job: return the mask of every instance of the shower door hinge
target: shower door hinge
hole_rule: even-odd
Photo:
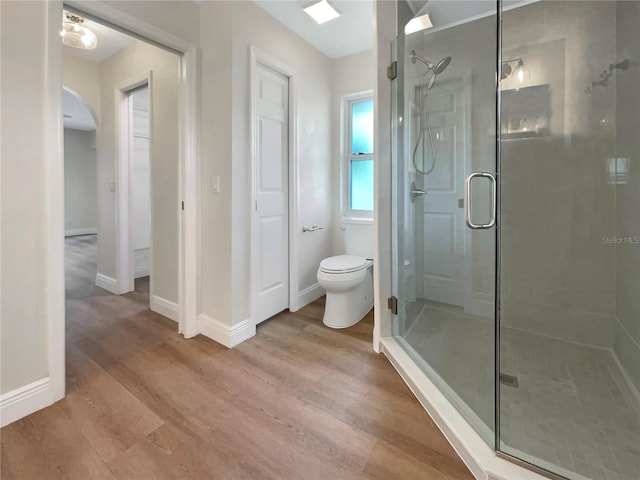
[[[398,312],[397,307],[398,299],[394,296],[392,296],[388,298],[388,307],[392,312],[392,314],[397,315]]]
[[[395,61],[391,63],[391,64],[387,69],[387,76],[389,80],[395,80],[397,77],[397,61]]]

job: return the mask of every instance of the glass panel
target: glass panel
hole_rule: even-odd
[[[374,199],[374,163],[372,159],[366,160],[351,160],[350,165],[350,210],[356,210],[373,211]]]
[[[373,154],[373,130],[374,126],[373,113],[373,99],[360,101],[355,101],[351,103],[351,127],[352,131],[351,150],[352,154]]]
[[[635,1],[546,1],[531,3],[504,11],[503,40],[501,179],[501,268],[500,369],[504,376],[500,389],[500,449],[510,454],[571,479],[636,480],[640,479],[640,186],[640,67],[640,3]]]
[[[490,445],[495,445],[495,326],[494,304],[495,266],[495,229],[473,230],[465,225],[465,177],[472,172],[495,172],[496,114],[497,15],[495,1],[452,2],[434,1],[428,3],[434,28],[398,37],[398,70],[394,144],[394,257],[399,311],[394,320],[394,333],[399,342],[467,420]],[[489,181],[479,178],[473,182],[473,220],[477,223],[488,223],[492,210]]]

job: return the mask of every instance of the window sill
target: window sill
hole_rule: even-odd
[[[373,224],[374,222],[373,218],[353,217],[346,217],[344,215],[341,219],[341,223],[350,224]]]

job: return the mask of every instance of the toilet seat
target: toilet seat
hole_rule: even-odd
[[[356,272],[365,269],[368,265],[367,259],[358,256],[348,255],[339,255],[337,256],[330,257],[321,261],[319,270],[326,273],[331,273],[335,274]]]

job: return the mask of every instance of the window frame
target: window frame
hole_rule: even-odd
[[[375,173],[375,152],[363,154],[352,154],[352,110],[353,104],[367,100],[373,101],[374,115],[375,117],[375,102],[372,90],[361,92],[343,96],[341,104],[341,144],[340,161],[341,183],[341,215],[343,221],[355,223],[373,223],[373,210],[352,210],[350,206],[351,192],[350,188],[351,184],[351,161],[365,161],[369,160],[373,161],[374,171]]]

